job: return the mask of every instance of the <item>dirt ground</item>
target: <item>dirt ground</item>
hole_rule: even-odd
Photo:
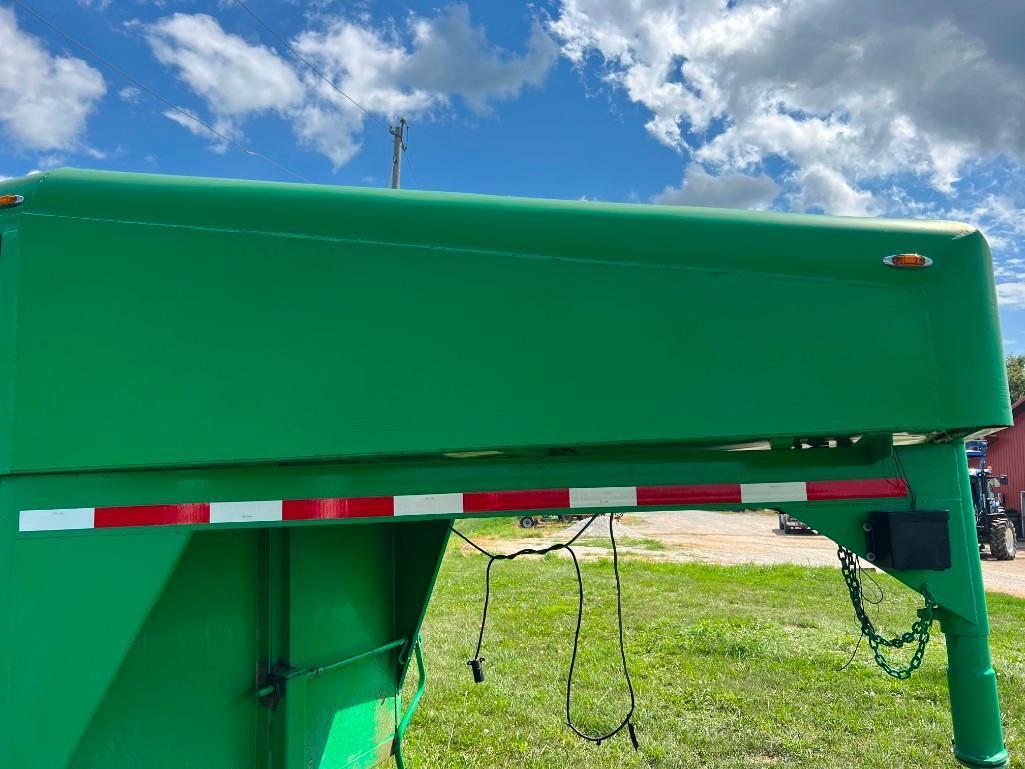
[[[617,537],[623,542],[622,551],[657,559],[690,560],[727,564],[750,563],[770,564],[781,563],[837,567],[836,545],[825,537],[815,534],[800,533],[787,535],[780,533],[775,513],[690,511],[678,511],[670,513],[629,514],[617,526]],[[1015,561],[996,561],[984,556],[982,564],[986,589],[1025,597],[1025,546]],[[546,525],[545,540],[565,541],[582,523],[570,525]],[[662,544],[658,549],[649,546],[652,540]],[[605,532],[603,526],[595,530],[596,536]],[[536,539],[522,546],[538,546]],[[587,546],[578,549],[586,554]]]

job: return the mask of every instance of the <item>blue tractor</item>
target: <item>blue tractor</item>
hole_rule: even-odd
[[[1025,529],[1021,511],[1004,506],[1004,495],[998,491],[999,487],[1008,483],[1008,475],[994,475],[987,463],[987,445],[985,441],[967,441],[966,446],[968,458],[979,458],[979,467],[969,470],[980,552],[987,546],[992,557],[998,560],[1013,560],[1016,556],[1019,537],[1025,538]]]

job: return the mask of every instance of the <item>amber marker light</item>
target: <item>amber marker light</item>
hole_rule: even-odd
[[[9,194],[4,195],[0,195],[0,209],[17,206],[23,203],[24,199],[22,195]]]
[[[903,254],[895,254],[887,256],[883,259],[884,263],[890,266],[906,269],[914,269],[928,267],[933,264],[933,260],[923,255],[914,253],[905,253]]]

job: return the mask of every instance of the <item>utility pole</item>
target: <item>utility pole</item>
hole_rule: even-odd
[[[400,176],[402,152],[406,151],[405,137],[407,126],[407,122],[405,118],[400,118],[398,126],[389,127],[389,132],[393,137],[393,152],[391,182],[391,188],[396,189],[400,188]]]

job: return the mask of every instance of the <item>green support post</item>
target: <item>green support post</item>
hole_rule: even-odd
[[[954,477],[960,480],[960,492],[951,511],[960,519],[968,571],[964,580],[971,592],[974,605],[974,622],[945,609],[940,614],[940,623],[946,638],[948,665],[947,675],[954,735],[953,739],[955,755],[965,765],[982,769],[1007,766],[1009,758],[1003,739],[996,675],[991,663],[988,612],[978,548],[974,512],[968,476],[965,452],[956,444],[953,459],[958,468]]]
[[[940,617],[947,644],[948,668],[947,674],[951,705],[955,755],[962,764],[980,769],[1008,766],[1009,754],[1004,746],[995,673],[991,664],[987,627],[961,625],[956,618],[946,619]]]

